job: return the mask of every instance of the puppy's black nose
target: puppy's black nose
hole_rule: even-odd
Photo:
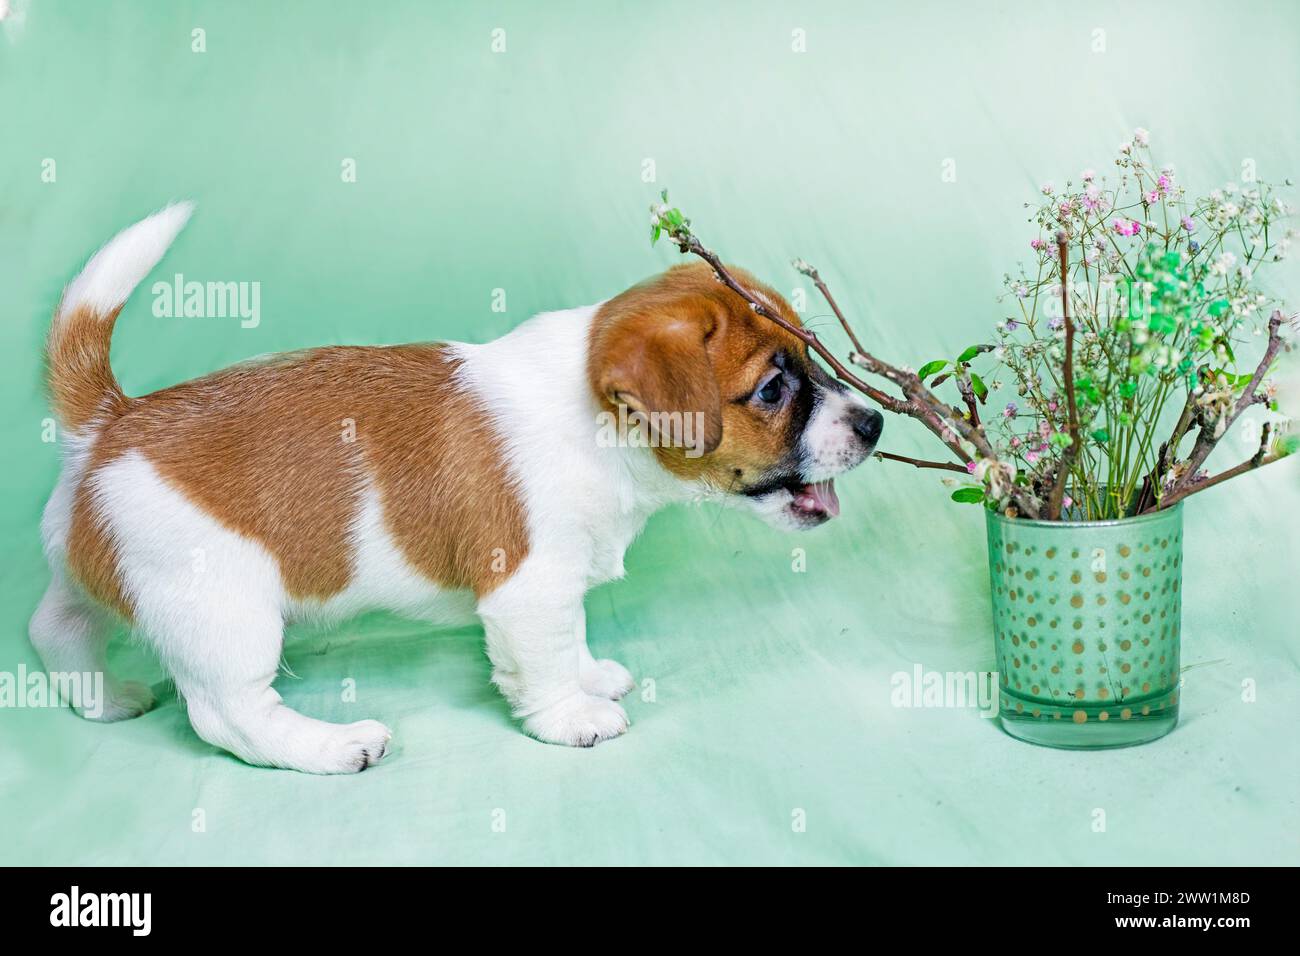
[[[883,426],[883,416],[873,409],[861,407],[855,407],[852,414],[851,423],[854,432],[868,445],[874,445],[880,436]]]

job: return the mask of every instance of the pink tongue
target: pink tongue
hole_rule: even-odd
[[[833,478],[805,486],[800,497],[809,499],[816,509],[823,511],[833,517],[838,516],[840,511],[840,503],[834,487]]]

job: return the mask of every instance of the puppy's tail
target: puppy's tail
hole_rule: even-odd
[[[110,367],[110,341],[115,320],[129,295],[160,260],[193,213],[192,202],[175,203],[122,231],[95,253],[78,276],[66,288],[54,316],[47,346],[47,377],[55,412],[65,428],[76,432],[120,415],[129,404]]]

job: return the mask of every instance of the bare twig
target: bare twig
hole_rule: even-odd
[[[947,462],[929,461],[881,451],[876,451],[873,456],[880,460],[890,460],[912,465],[919,469],[933,469],[954,471],[964,474],[968,473],[966,468],[955,463]]]
[[[1056,237],[1060,270],[1060,282],[1065,334],[1063,378],[1066,392],[1068,413],[1067,427],[1072,442],[1062,455],[1049,499],[1047,515],[1048,520],[1060,520],[1065,489],[1074,464],[1080,452],[1082,443],[1079,434],[1079,425],[1074,383],[1073,362],[1074,327],[1069,308],[1068,243],[1065,233],[1061,230]]]
[[[1264,354],[1250,380],[1233,406],[1227,413],[1222,429],[1217,427],[1217,422],[1202,421],[1199,425],[1196,440],[1186,462],[1186,471],[1170,489],[1171,494],[1166,496],[1161,506],[1171,500],[1177,500],[1184,496],[1177,494],[1193,483],[1197,473],[1219,442],[1246,409],[1261,400],[1259,390],[1262,382],[1283,344],[1280,329],[1286,317],[1277,309],[1270,317],[1268,324],[1268,341]]]
[[[1264,424],[1259,448],[1251,458],[1214,476],[1187,484],[1180,483],[1176,490],[1166,495],[1157,505],[1147,509],[1149,511],[1164,509],[1192,495],[1240,475],[1283,459],[1287,455],[1277,454],[1267,455],[1267,450],[1271,433],[1271,423]]]
[[[826,284],[819,275],[818,270],[802,260],[795,260],[794,265],[797,270],[808,276],[825,299],[840,322],[850,341],[854,350],[860,353],[865,351],[852,328],[841,310]]]

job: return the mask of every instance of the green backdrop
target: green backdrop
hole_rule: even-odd
[[[47,581],[36,524],[58,469],[58,447],[42,441],[41,343],[61,288],[102,240],[169,200],[193,197],[198,214],[154,277],[260,282],[262,320],[154,318],[147,283],[122,314],[113,363],[128,393],[141,394],[257,354],[318,344],[495,338],[537,311],[595,302],[676,261],[675,251],[648,247],[648,202],[666,185],[710,244],[792,294],[794,254],[818,264],[879,354],[914,365],[977,341],[998,318],[1000,277],[1028,250],[1027,210],[1039,183],[1105,167],[1135,125],[1151,128],[1154,154],[1203,190],[1240,176],[1244,159],[1273,182],[1300,173],[1300,9],[1290,2],[1076,3],[443,3],[67,2],[13,0],[0,30],[0,439],[3,445],[0,671],[37,666],[25,625]],[[448,634],[383,616],[291,637],[281,691],[302,712],[332,720],[381,719],[396,730],[392,756],[360,777],[318,778],[248,767],[196,739],[153,658],[125,640],[114,646],[118,672],[153,679],[161,705],[142,719],[104,727],[62,710],[0,709],[0,862],[249,863],[1132,863],[1300,862],[1294,819],[1300,782],[1300,685],[1290,589],[1299,565],[1296,474],[1283,464],[1187,503],[1183,725],[1157,744],[1115,753],[1064,753],[1017,744],[972,709],[905,709],[890,704],[894,672],[993,669],[982,517],[927,474],[873,462],[840,483],[844,516],[807,536],[788,537],[734,513],[688,508],[657,516],[627,556],[628,577],[589,596],[591,645],[652,682],[630,699],[631,733],[587,752],[546,746],[522,737],[493,688],[477,628]],[[881,447],[898,452],[934,451],[921,429],[891,419]],[[824,308],[810,296],[806,319],[840,342]],[[1300,283],[1289,265],[1275,279],[1294,298]],[[356,680],[358,702],[342,702],[343,679]]]

